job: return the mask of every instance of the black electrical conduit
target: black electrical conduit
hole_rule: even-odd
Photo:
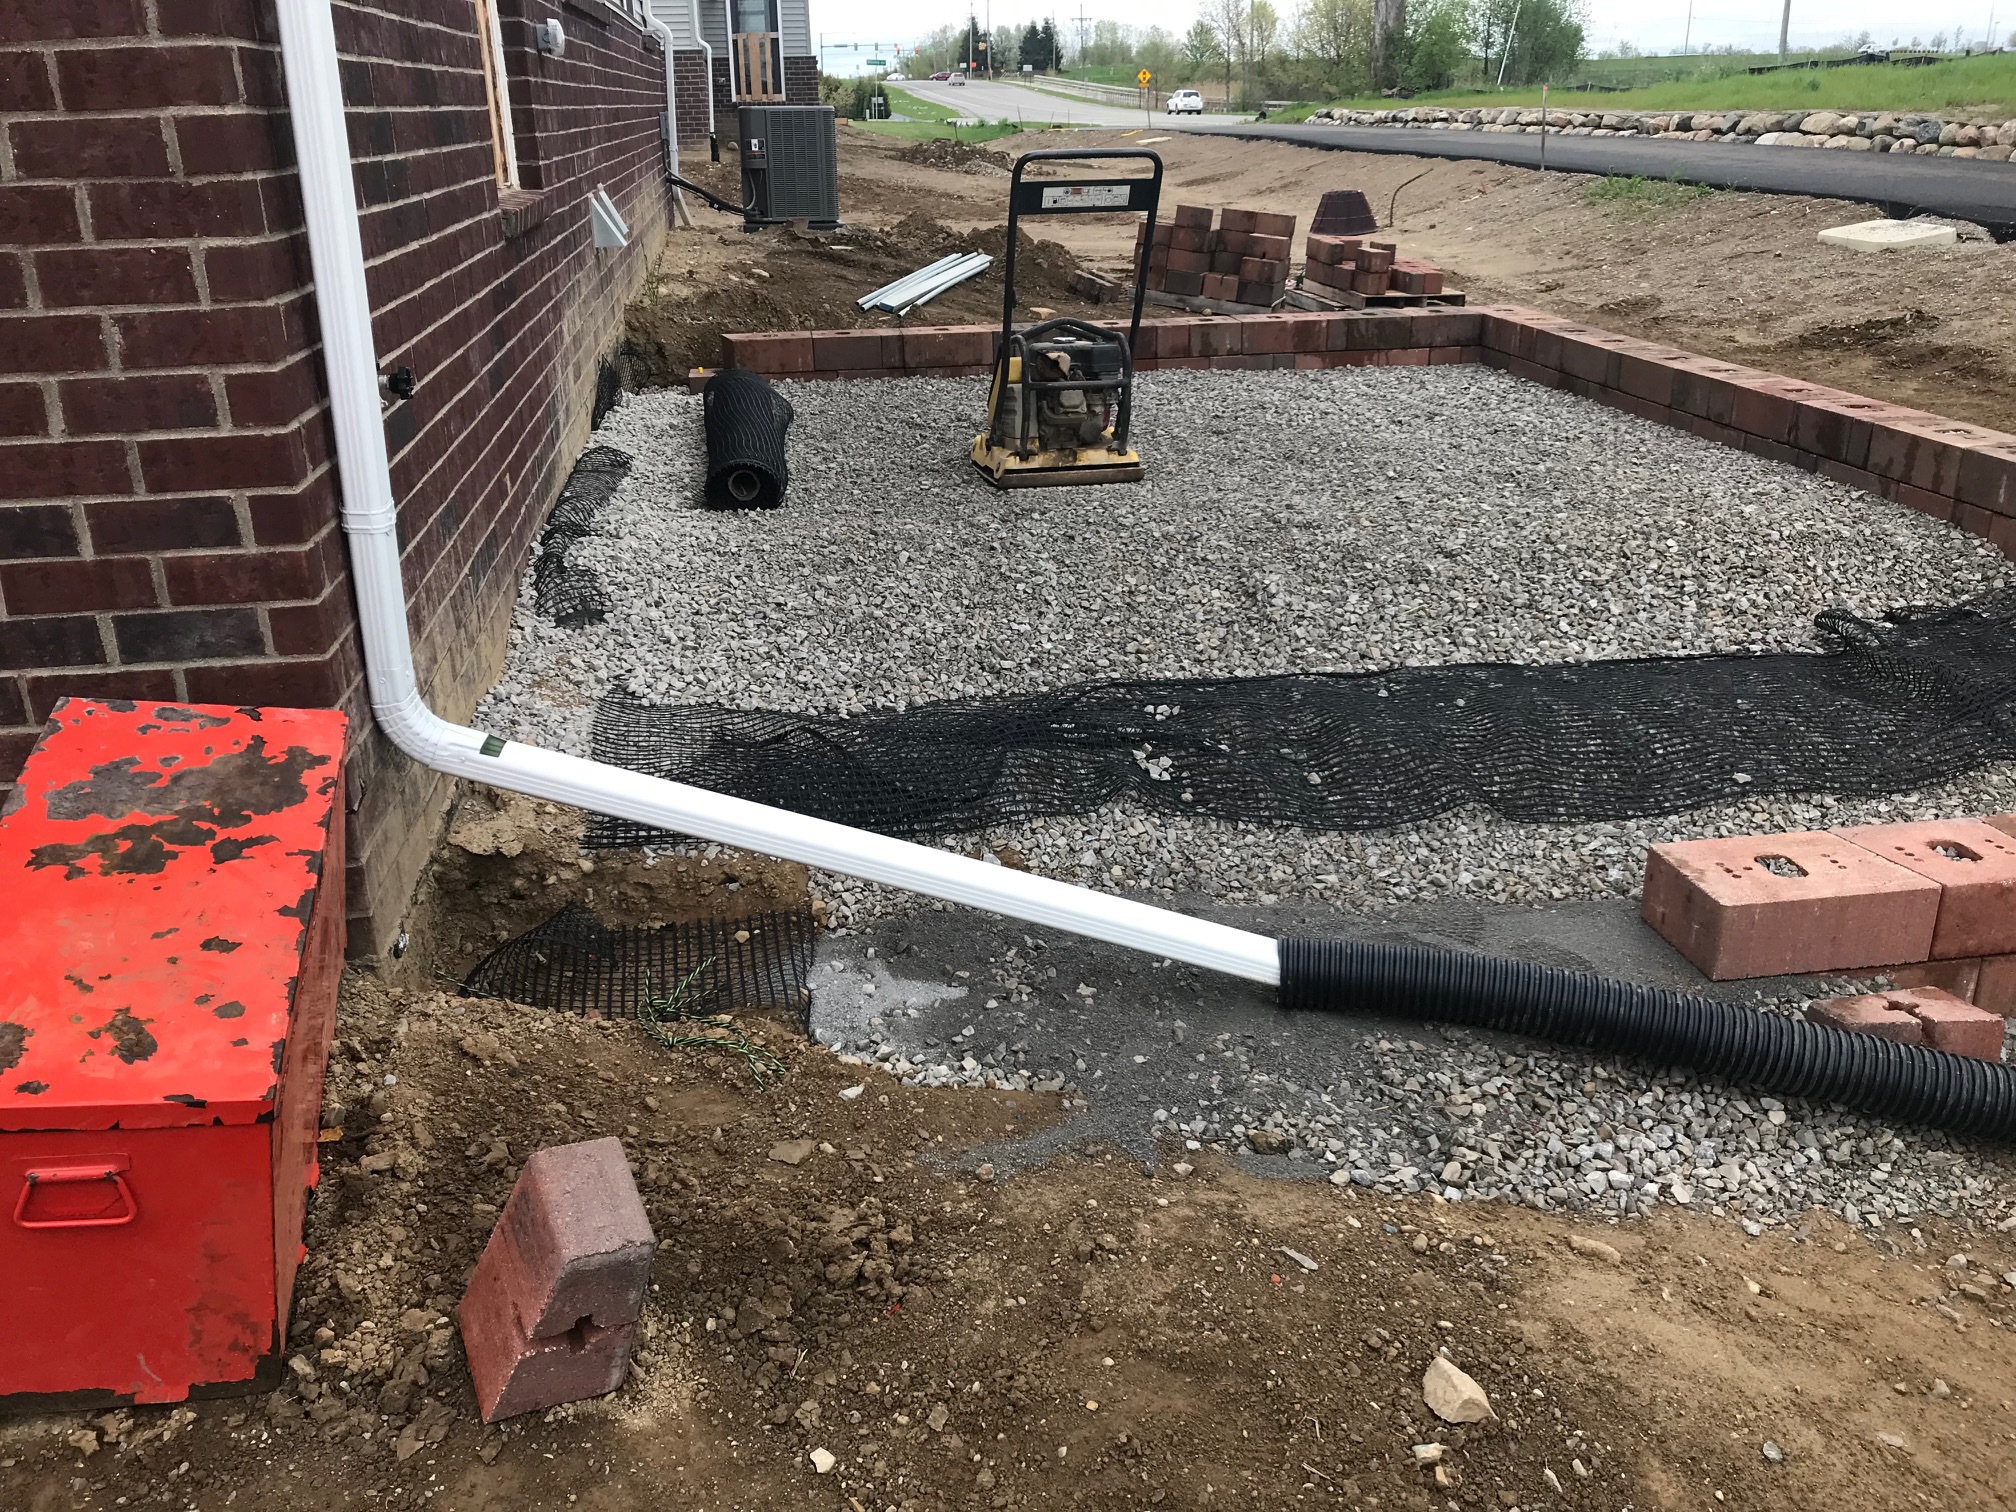
[[[695,194],[717,211],[747,217],[754,209],[754,200],[746,204],[738,205],[719,197],[702,186],[687,179],[676,173],[668,171],[665,176],[672,185]]]
[[[1392,1016],[1503,1031],[1591,1050],[1621,1053],[1727,1080],[1770,1095],[1830,1102],[1888,1120],[1924,1124],[1957,1133],[2016,1139],[2016,1067],[1815,1025],[1786,1015],[1749,1009],[1694,995],[1482,955],[1411,946],[1293,938],[1280,941],[1280,1004],[1290,1010]]]

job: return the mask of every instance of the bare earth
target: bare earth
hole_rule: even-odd
[[[791,1068],[765,1091],[736,1056],[660,1049],[637,1028],[452,996],[453,983],[488,946],[575,900],[626,923],[768,907],[802,896],[803,872],[771,863],[578,861],[578,816],[474,796],[457,818],[412,924],[416,950],[389,975],[347,980],[319,1187],[311,1211],[288,1385],[267,1397],[0,1422],[0,1507],[25,1512],[118,1505],[332,1512],[357,1508],[690,1509],[1184,1509],[1833,1509],[2016,1508],[2015,1233],[1939,1227],[1854,1234],[1829,1215],[1761,1240],[1712,1217],[1671,1213],[1625,1226],[1264,1177],[1295,1166],[1201,1156],[1188,1176],[1087,1147],[1012,1179],[988,1180],[991,1148],[1073,1116],[1055,1095],[914,1090],[844,1065],[779,1022],[750,1026]],[[1643,217],[1591,208],[1578,181],[1468,164],[1436,164],[1400,195],[1399,236],[1482,298],[1519,301],[1992,424],[2016,426],[2007,289],[2016,247],[1866,258],[1817,246],[1816,228],[1858,217],[1853,207],[1723,194]],[[490,1429],[477,1423],[451,1313],[523,1156],[542,1145],[606,1135],[624,1139],[662,1244],[635,1374],[615,1397]],[[997,229],[1005,178],[997,164],[933,167],[850,137],[844,188],[850,221],[912,230],[850,249],[742,233],[703,211],[704,235],[678,238],[633,329],[632,371],[674,378],[726,330],[842,322],[856,294],[938,253],[909,239]],[[1380,205],[1421,163],[1180,137],[1164,142],[1174,197],[1308,213],[1323,187],[1363,186]],[[1421,1375],[1439,1348],[1490,1392],[1496,1420],[1454,1427],[1422,1405]],[[1074,223],[1054,232],[1089,262],[1112,265],[1128,233]],[[1000,285],[987,279],[924,318],[987,319]],[[1055,296],[1070,258],[1047,257],[1032,294]],[[771,1159],[773,1145],[804,1137],[817,1147],[801,1165]],[[1571,1236],[1600,1238],[1617,1257],[1570,1248]]]
[[[1360,188],[1384,222],[1398,198],[1394,231],[1405,251],[1443,265],[1474,302],[1513,302],[1570,314],[1611,329],[2016,432],[2016,247],[1975,239],[1943,251],[1862,254],[1819,244],[1819,229],[1880,216],[1879,208],[1836,201],[1714,192],[1660,210],[1588,203],[1588,176],[1540,173],[1498,165],[1340,152],[1176,133],[1150,143],[1166,162],[1165,201],[1291,212],[1304,230],[1323,190]],[[667,257],[667,277],[696,361],[715,361],[719,331],[897,323],[892,316],[860,317],[853,298],[950,248],[931,240],[891,251],[886,278],[844,268],[830,284],[807,268],[800,294],[738,299],[730,282],[717,318],[703,288],[719,279],[709,271],[777,243],[775,234],[746,238],[729,218],[699,209],[698,218],[726,236],[679,243]],[[851,224],[888,229],[908,215],[933,219],[954,232],[994,231],[1005,217],[1007,142],[972,150],[963,168],[935,166],[909,145],[851,130],[843,133],[843,214]],[[1125,269],[1132,230],[1105,218],[1057,217],[1035,224],[1035,233],[1109,272]],[[912,315],[915,322],[998,321],[1000,282],[995,273]],[[1014,151],[1057,146],[1129,146],[1162,133],[1032,133],[1011,140]],[[1022,302],[1077,309],[1054,274],[1026,281]],[[634,340],[654,316],[633,321]]]
[[[661,1050],[633,1024],[572,1018],[442,991],[499,936],[572,901],[631,922],[786,902],[803,875],[775,864],[576,862],[574,816],[478,797],[465,804],[437,861],[420,946],[392,977],[350,977],[331,1075],[322,1182],[311,1211],[288,1385],[270,1397],[34,1419],[0,1425],[0,1505],[28,1512],[125,1504],[212,1508],[782,1509],[1363,1508],[2008,1508],[2016,1504],[2011,1236],[1926,1227],[1872,1238],[1821,1214],[1792,1234],[1751,1240],[1731,1222],[1677,1213],[1622,1227],[1498,1206],[1404,1199],[1254,1174],[1294,1166],[1203,1157],[1187,1176],[1087,1146],[1012,1179],[990,1180],[989,1149],[1072,1116],[1056,1095],[915,1090],[844,1065],[777,1022],[747,1026],[790,1064],[783,1082],[760,1091],[738,1057]],[[661,1243],[635,1374],[614,1397],[491,1429],[477,1422],[451,1317],[460,1288],[528,1151],[604,1134],[624,1139]],[[1496,1421],[1440,1423],[1422,1404],[1422,1373],[1440,1349],[1489,1391]],[[817,1146],[798,1166],[770,1154],[795,1138]],[[1570,1236],[1599,1239],[1617,1255],[1571,1249]],[[819,1477],[809,1454],[823,1447],[840,1463]]]

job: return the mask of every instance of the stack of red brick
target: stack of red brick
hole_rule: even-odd
[[[1390,294],[1433,296],[1444,293],[1443,271],[1426,261],[1399,259],[1397,244],[1386,241],[1370,241],[1357,237],[1311,235],[1305,242],[1304,279],[1326,289],[1370,297]]]
[[[1169,221],[1156,224],[1152,233],[1147,288],[1167,294],[1270,309],[1285,293],[1296,220],[1292,215],[1228,208],[1219,213],[1217,229],[1212,227],[1213,213],[1209,208],[1178,205]],[[1149,232],[1145,225],[1137,230],[1136,252]]]
[[[2005,1019],[2016,1015],[2016,814],[1989,818],[1897,824],[1655,845],[1648,859],[1642,910],[1645,919],[1710,978],[1717,979],[1888,969],[1896,991],[1815,1004],[1816,1021],[1991,1059],[2001,1059]]]

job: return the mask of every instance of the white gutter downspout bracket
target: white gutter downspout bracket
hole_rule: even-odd
[[[380,728],[403,752],[431,769],[539,798],[871,880],[1270,984],[1280,980],[1276,942],[1269,938],[1004,867],[485,734],[444,720],[426,706],[418,688],[407,617],[366,278],[330,0],[278,0],[285,80],[296,147],[342,488],[342,525],[347,539],[372,711]]]

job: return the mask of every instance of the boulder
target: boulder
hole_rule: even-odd
[[[1601,117],[1600,125],[1604,130],[1617,131],[1625,130],[1631,124],[1623,114],[1617,113],[1606,113]]]
[[[1878,134],[1872,138],[1870,144],[1873,150],[1880,152],[1888,152],[1894,150],[1897,144],[1897,139],[1893,136],[1886,134]]]
[[[1931,118],[1920,118],[1906,124],[1913,138],[1921,145],[1939,145],[1944,123]]]
[[[1542,124],[1544,118],[1541,111],[1537,109],[1531,109],[1520,112],[1516,122],[1523,127],[1534,127]]]
[[[1870,151],[1872,147],[1871,139],[1858,136],[1843,136],[1831,139],[1826,145],[1852,151]]]
[[[1961,148],[1978,148],[1985,145],[1980,128],[1971,122],[1957,126],[1952,145]],[[1942,133],[1942,144],[1944,139]]]
[[[1962,128],[1959,123],[1947,122],[1942,125],[1935,139],[1938,145],[1942,147],[1950,147],[1959,145],[1959,135]]]
[[[1815,111],[1802,116],[1798,129],[1806,134],[1825,138],[1838,134],[1837,128],[1840,117],[1836,113],[1824,111]]]
[[[1894,137],[1900,123],[1900,117],[1894,113],[1885,112],[1877,115],[1872,123],[1874,135],[1888,135]]]
[[[2006,162],[2010,160],[2012,154],[2016,149],[2008,145],[1997,145],[1981,149],[1980,156],[1984,159],[1994,161]]]
[[[1760,112],[1746,115],[1735,128],[1738,135],[1758,137],[1784,129],[1784,119],[1782,115],[1766,112]]]

